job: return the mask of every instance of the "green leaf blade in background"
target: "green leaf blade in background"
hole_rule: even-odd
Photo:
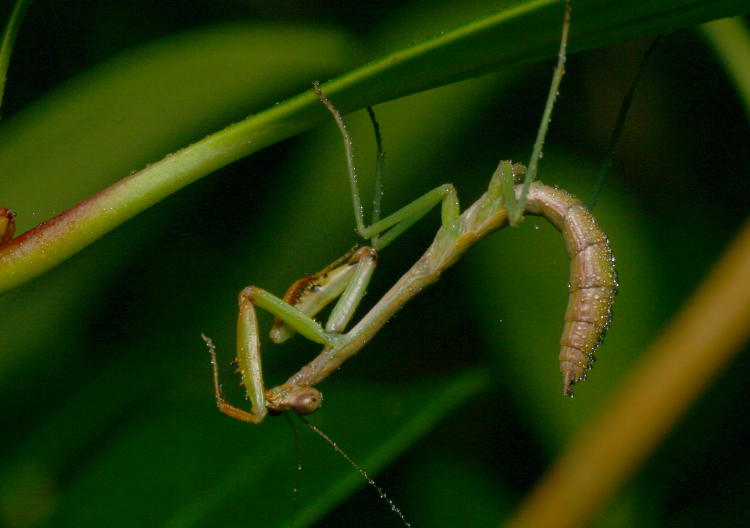
[[[193,412],[185,409],[182,398],[171,398],[165,402],[167,414],[154,407],[158,414],[147,413],[139,417],[119,436],[119,440],[73,483],[51,523],[56,526],[84,526],[107,522],[117,526],[212,526],[218,523],[238,525],[249,519],[261,526],[288,526],[292,494],[290,484],[294,482],[294,456],[293,440],[284,420],[276,419],[262,427],[248,428],[215,413],[210,427],[193,419]],[[351,427],[334,434],[341,446],[352,444],[371,455],[358,457],[364,466],[375,472],[391,457],[433,427],[435,422],[488,387],[489,377],[485,371],[462,372],[431,390],[418,386],[394,391],[387,386],[343,383],[337,394],[340,400],[331,402],[325,412],[314,420],[325,430],[341,429],[335,425],[348,422]],[[299,499],[298,526],[307,526],[343,498],[364,485],[362,478],[326,444],[306,430],[301,430],[303,465]],[[111,480],[112,486],[100,485],[127,465],[132,470]],[[139,506],[117,500],[125,493]],[[187,399],[198,407],[202,407],[199,401]]]
[[[191,182],[233,161],[309,128],[327,116],[312,92],[306,92],[279,105],[227,128],[173,154],[116,184],[84,204],[0,250],[0,288],[7,289],[36,276],[70,256],[118,225]],[[536,0],[515,5],[498,13],[475,21],[361,67],[325,85],[324,91],[335,99],[340,110],[345,112],[517,64],[551,55],[557,48],[560,6],[556,0]],[[579,15],[571,38],[577,47],[600,45],[624,38],[663,31],[743,12],[748,7],[738,0],[727,0],[708,3],[683,0],[675,0],[672,4],[645,2],[614,9],[615,4],[599,1],[578,5]],[[578,32],[586,36],[576,40]]]
[[[10,64],[10,59],[15,41],[25,12],[31,0],[17,0],[14,5],[12,10],[9,14],[0,42],[0,108],[1,108],[4,95],[8,69]]]
[[[750,52],[750,32],[747,28],[747,24],[738,16],[737,18],[725,19],[706,24],[701,27],[704,36],[712,46],[718,56],[725,66],[726,72],[734,81],[745,107],[746,111],[750,116],[750,67],[745,59]]]
[[[307,84],[306,79],[329,74],[354,62],[356,53],[352,42],[339,32],[302,26],[259,26],[234,24],[205,28],[170,37],[129,51],[67,83],[3,124],[0,134],[0,172],[3,176],[3,199],[11,203],[19,215],[17,222],[22,230],[30,228],[39,217],[51,216],[98,191],[125,175],[210,132],[221,125],[256,111],[291,93]],[[252,50],[274,49],[274,54],[261,54]],[[30,187],[37,189],[36,193],[27,193]]]

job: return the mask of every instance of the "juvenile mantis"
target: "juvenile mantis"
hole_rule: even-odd
[[[237,363],[251,407],[249,411],[232,405],[222,396],[215,347],[210,338],[203,336],[211,355],[216,403],[222,413],[246,422],[260,423],[270,411],[277,413],[292,410],[300,414],[310,414],[321,406],[323,397],[315,386],[363,348],[391,317],[413,297],[432,284],[475,243],[501,227],[518,225],[525,215],[543,216],[562,233],[571,262],[568,301],[559,357],[565,395],[571,396],[574,384],[585,378],[593,360],[593,355],[608,327],[617,286],[613,255],[607,238],[583,203],[568,193],[534,180],[552,110],[563,74],[570,19],[570,3],[566,2],[558,59],[543,115],[528,167],[502,160],[491,177],[487,191],[472,205],[461,214],[456,190],[452,184],[441,185],[389,216],[380,219],[382,148],[377,125],[374,120],[379,154],[372,225],[365,225],[352,152],[352,142],[342,117],[315,82],[312,88],[334,118],[344,139],[357,234],[368,241],[370,245],[354,248],[319,272],[294,283],[282,299],[258,287],[250,286],[240,291],[237,333]],[[371,309],[349,331],[345,330],[364,295],[380,251],[439,203],[441,207],[441,225],[432,243],[421,257]],[[279,344],[296,333],[324,346],[322,352],[281,385],[268,390],[264,388],[256,306],[277,316],[270,338]],[[321,326],[313,317],[338,297],[325,326]],[[517,183],[525,173],[523,183]]]

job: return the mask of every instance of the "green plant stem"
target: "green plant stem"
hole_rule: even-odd
[[[577,435],[566,450],[505,526],[515,528],[537,527],[568,528],[584,526],[615,492],[621,483],[631,475],[687,409],[748,339],[750,329],[750,219],[730,247],[682,310],[654,343],[623,385],[603,407],[600,415]]]

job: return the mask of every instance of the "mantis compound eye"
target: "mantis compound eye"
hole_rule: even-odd
[[[304,415],[313,413],[321,407],[323,399],[322,393],[316,389],[311,387],[304,387],[294,394],[290,395],[289,402],[289,406],[298,414]]]

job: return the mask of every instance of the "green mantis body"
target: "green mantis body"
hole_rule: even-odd
[[[269,411],[280,412],[291,410],[301,414],[313,413],[322,403],[322,394],[314,387],[364,347],[392,316],[413,297],[432,284],[475,243],[502,227],[518,224],[524,214],[545,217],[562,233],[571,262],[568,303],[559,356],[565,395],[572,395],[572,385],[585,378],[593,359],[593,355],[609,324],[616,288],[614,260],[607,238],[584,205],[567,192],[533,181],[548,120],[562,74],[569,21],[569,5],[566,12],[558,62],[529,170],[508,161],[501,161],[491,178],[487,191],[461,214],[456,191],[452,184],[441,185],[388,217],[379,219],[379,204],[376,198],[372,225],[364,226],[351,151],[351,141],[341,117],[316,84],[314,88],[337,122],[344,136],[358,235],[371,240],[370,245],[352,250],[317,274],[294,283],[283,300],[253,285],[239,293],[238,345],[237,362],[251,406],[250,412],[231,405],[222,397],[213,342],[204,336],[212,356],[216,400],[220,410],[229,416],[253,423],[260,423]],[[438,203],[441,207],[441,226],[432,243],[421,257],[371,309],[349,330],[345,331],[364,294],[376,264],[378,252]],[[281,385],[265,391],[255,306],[273,313],[278,318],[270,335],[275,342],[282,342],[296,332],[324,346],[321,353]],[[325,326],[321,326],[313,317],[335,298],[339,298]],[[527,176],[522,184],[516,183],[525,171]],[[376,185],[376,196],[380,196],[379,176]]]

